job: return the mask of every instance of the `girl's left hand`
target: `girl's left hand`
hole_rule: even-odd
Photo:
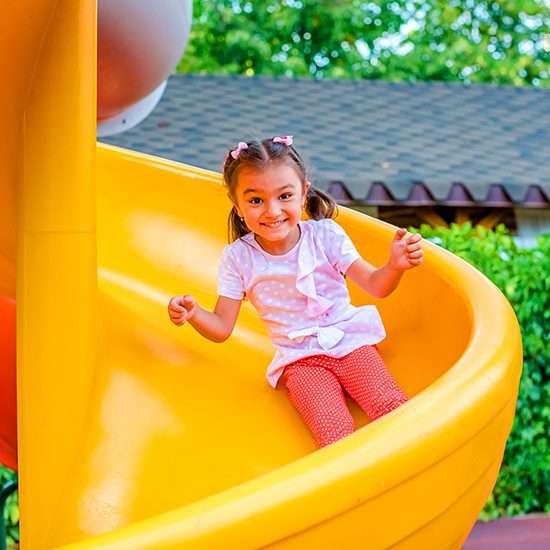
[[[423,260],[423,251],[420,244],[422,237],[418,234],[409,234],[405,228],[399,228],[396,232],[393,240],[391,244],[391,253],[389,263],[392,268],[400,271],[404,271],[420,265]]]

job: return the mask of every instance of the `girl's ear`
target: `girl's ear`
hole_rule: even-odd
[[[242,219],[243,215],[241,211],[238,206],[234,203],[234,209],[237,213],[240,219],[241,217]]]
[[[233,206],[239,217],[242,217],[242,215],[236,202],[232,196],[228,191],[227,196],[233,205]]]
[[[304,207],[308,193],[311,187],[311,182],[308,180],[306,180],[304,184],[304,191],[302,201],[302,207]]]

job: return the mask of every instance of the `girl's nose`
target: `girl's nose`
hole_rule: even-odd
[[[266,206],[266,213],[271,216],[277,216],[280,214],[281,210],[279,205],[277,201],[269,201]]]

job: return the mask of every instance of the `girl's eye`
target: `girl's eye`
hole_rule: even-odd
[[[255,197],[249,200],[249,202],[250,204],[257,205],[261,204],[261,199],[257,197]]]
[[[283,200],[287,200],[291,198],[292,197],[292,193],[284,193],[279,197]]]

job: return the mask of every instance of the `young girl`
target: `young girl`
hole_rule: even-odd
[[[321,448],[354,432],[354,422],[345,400],[344,389],[356,401],[371,419],[376,419],[404,403],[408,399],[387,370],[375,346],[386,335],[376,307],[371,305],[356,307],[351,305],[344,275],[375,297],[386,297],[397,287],[403,272],[421,264],[423,257],[419,235],[411,235],[404,229],[398,229],[391,245],[389,261],[378,270],[363,260],[342,228],[332,220],[336,206],[330,197],[312,187],[307,178],[303,161],[293,145],[292,136],[278,136],[260,141],[241,142],[227,155],[224,165],[224,180],[233,205],[228,222],[233,242],[225,247],[220,264],[217,302],[213,312],[202,309],[190,295],[172,297],[168,306],[170,320],[178,326],[188,322],[203,336],[217,343],[226,340],[232,332],[244,297],[254,305],[269,330],[276,352],[267,370],[268,383],[275,388],[280,378],[284,382],[290,400],[299,412]],[[302,221],[302,209],[310,219]]]

